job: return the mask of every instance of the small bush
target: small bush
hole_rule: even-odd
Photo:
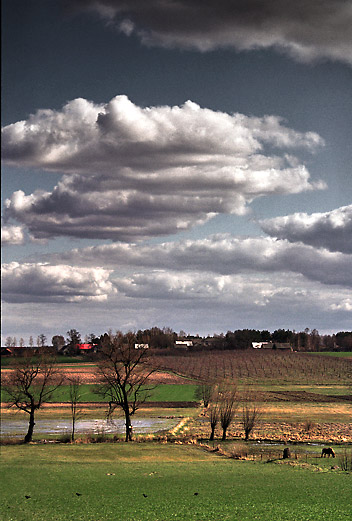
[[[344,453],[339,456],[339,463],[341,470],[346,471],[352,471],[352,449],[351,451],[348,455],[347,450],[345,450]]]
[[[315,423],[311,420],[309,419],[304,422],[303,427],[306,432],[309,433],[314,429],[315,425]]]
[[[6,436],[7,437],[1,437],[0,441],[0,445],[19,445],[24,443],[22,438]]]
[[[109,440],[104,429],[105,428],[101,428],[97,433],[94,433],[88,434],[87,439],[88,443],[104,443],[108,441],[110,441]]]
[[[59,436],[57,441],[60,443],[70,443],[71,441],[71,435],[67,433],[64,433],[60,436]]]
[[[230,451],[230,456],[234,459],[246,459],[248,456],[248,451],[249,447],[245,444],[237,443]]]

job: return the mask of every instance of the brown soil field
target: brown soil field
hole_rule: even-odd
[[[70,378],[79,376],[82,383],[85,384],[93,384],[97,383],[96,370],[96,364],[87,364],[78,367],[77,364],[71,364],[62,366],[60,369],[66,378]],[[150,381],[153,384],[181,384],[194,383],[194,381],[172,373],[161,371],[157,371],[151,376]],[[2,377],[13,372],[13,368],[5,368],[1,370]]]

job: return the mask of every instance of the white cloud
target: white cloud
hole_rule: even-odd
[[[324,324],[324,328],[338,330],[340,321],[346,325],[351,318],[351,309],[350,289],[342,288],[337,292],[335,288],[305,279],[301,275],[289,273],[262,274],[254,273],[244,273],[232,275],[219,275],[211,273],[187,272],[168,272],[156,271],[148,273],[137,273],[122,278],[116,281],[120,296],[124,295],[123,302],[131,306],[135,305],[139,310],[135,315],[136,327],[140,327],[145,313],[156,318],[156,323],[174,326],[175,321],[182,327],[194,332],[204,332],[223,331],[247,327],[273,330],[280,327],[287,327],[292,329],[310,327],[316,324]]]
[[[141,299],[147,300],[151,306],[162,306],[164,301],[177,306],[183,305],[195,308],[208,308],[214,306],[225,309],[229,306],[245,307],[253,313],[256,308],[262,313],[261,308],[267,308],[265,314],[279,309],[280,303],[286,307],[286,314],[288,308],[299,310],[299,306],[311,305],[315,303],[317,308],[323,309],[337,310],[343,307],[344,311],[352,311],[346,305],[349,301],[350,291],[342,288],[338,296],[335,290],[328,286],[324,286],[314,281],[308,281],[300,275],[283,273],[279,274],[264,274],[253,273],[229,275],[218,275],[213,273],[158,271],[146,273],[137,273],[127,276],[114,280],[120,294],[137,301]]]
[[[100,268],[78,268],[65,265],[52,266],[44,263],[23,263],[13,262],[8,264],[4,264],[2,268],[2,297],[4,301],[14,303],[37,302],[57,303],[91,301],[100,302],[106,300],[109,295],[113,294],[116,290],[109,280],[111,271]]]
[[[51,192],[37,191],[29,195],[17,190],[5,203],[5,217],[15,219],[27,226],[34,237],[43,238],[61,235],[130,241],[147,237],[174,233],[204,222],[218,213],[244,214],[251,200],[264,195],[297,193],[307,190],[326,188],[322,182],[310,182],[308,169],[291,153],[296,147],[312,151],[324,142],[315,132],[301,133],[287,127],[276,116],[250,117],[240,114],[228,114],[201,108],[193,102],[186,102],[183,106],[139,108],[125,96],[118,96],[105,105],[97,105],[82,99],[71,101],[60,111],[39,111],[28,119],[2,128],[4,162],[19,166],[28,166],[67,173]]]
[[[339,251],[345,253],[352,253],[352,205],[348,205],[328,212],[311,214],[301,213],[280,217],[260,221],[260,225],[263,230],[270,235],[282,239],[286,239],[291,242],[301,242],[318,247],[326,248],[331,251]]]
[[[134,170],[139,181],[142,173],[154,174],[169,168],[199,165],[246,167],[245,159],[254,155],[257,162],[264,161],[265,168],[269,168],[266,157],[260,157],[266,144],[279,149],[293,149],[298,147],[313,150],[324,141],[314,132],[301,133],[286,127],[278,116],[253,117],[237,113],[229,114],[204,108],[189,100],[183,106],[138,107],[124,95],[114,97],[108,104],[96,104],[81,98],[68,102],[61,111],[40,110],[30,116],[28,120],[10,124],[2,129],[3,157],[7,163],[19,166],[32,166],[69,173],[110,173],[112,169],[120,172],[119,177],[133,179]]]
[[[23,244],[24,240],[24,237],[23,228],[20,226],[3,225],[1,229],[1,241],[2,245],[18,245]]]
[[[103,17],[115,22],[121,31],[128,35],[135,32],[145,44],[205,51],[223,47],[234,48],[239,51],[266,48],[274,48],[304,62],[325,58],[352,63],[352,41],[351,37],[352,11],[351,2],[344,0],[263,0],[223,0],[219,2],[204,2],[204,0],[180,0],[176,2],[153,0],[146,2],[111,0],[73,0],[69,5],[84,10],[96,10]]]
[[[287,241],[261,237],[253,238],[239,238],[228,235],[219,235],[205,239],[174,242],[144,246],[136,244],[127,245],[119,243],[78,249],[50,256],[50,262],[60,262],[88,265],[99,265],[116,270],[125,269],[131,267],[147,270],[156,269],[184,272],[190,271],[226,275],[253,272],[267,274],[276,272],[301,274],[307,279],[327,284],[352,286],[352,256],[340,253],[331,252],[325,249],[318,249],[302,244],[291,244]]]
[[[49,336],[55,332],[62,334],[73,326],[82,332],[99,334],[111,327],[115,329],[131,329],[148,328],[152,325],[173,327],[177,331],[181,329],[195,333],[205,334],[249,327],[272,330],[283,327],[299,330],[316,327],[325,331],[347,330],[351,321],[351,290],[324,285],[307,279],[298,274],[286,273],[271,273],[259,274],[249,272],[231,275],[222,275],[211,273],[160,271],[129,274],[117,273],[110,277],[119,292],[105,292],[108,296],[107,300],[98,303],[94,300],[83,299],[77,302],[69,300],[56,300],[49,296],[45,299],[32,297],[24,299],[6,298],[10,303],[5,303],[7,312],[3,327],[5,337],[13,331],[20,332],[21,336],[43,332]],[[43,318],[48,312],[48,301],[55,320],[49,316],[43,323]],[[22,282],[19,289],[24,287]]]
[[[345,298],[343,299],[337,303],[334,303],[330,304],[330,309],[333,311],[341,311],[352,312],[352,299],[350,298]]]

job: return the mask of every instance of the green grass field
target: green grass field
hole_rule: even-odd
[[[352,358],[352,353],[351,351],[339,352],[332,351],[326,352],[327,351],[323,351],[321,352],[309,352],[309,354],[318,355],[329,356],[341,358]]]
[[[175,402],[196,401],[195,394],[196,385],[190,384],[162,384],[151,391],[150,395],[147,401],[166,402]],[[96,386],[83,383],[80,387],[81,397],[81,402],[103,402],[107,400],[94,392]],[[70,402],[69,393],[69,386],[64,385],[55,391],[50,402]],[[1,402],[7,402],[8,400],[5,391],[1,391]]]
[[[351,389],[346,385],[297,385],[291,384],[281,385],[266,382],[265,384],[259,384],[252,386],[254,393],[256,389],[268,392],[283,391],[302,391],[325,395],[331,395],[335,396],[351,394]],[[150,396],[146,401],[165,402],[176,402],[197,401],[195,396],[196,384],[161,384],[151,391]],[[105,401],[100,395],[95,392],[96,385],[88,384],[82,384],[80,388],[81,392],[81,402],[101,402]],[[51,402],[69,402],[69,386],[63,385],[53,395]],[[6,403],[7,399],[6,393],[3,390],[1,393],[1,401]],[[239,385],[239,390],[248,387]]]
[[[338,521],[351,519],[352,503],[352,489],[351,474],[325,469],[314,471],[310,469],[293,467],[285,464],[259,463],[226,459],[191,446],[148,444],[119,444],[95,445],[50,445],[12,446],[2,447],[1,500],[1,520],[6,521],[99,521],[108,520],[131,521],[208,521],[236,520],[241,521],[304,521],[313,520]]]

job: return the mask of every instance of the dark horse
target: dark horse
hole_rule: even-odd
[[[332,448],[323,448],[322,450],[321,457],[324,457],[329,456],[327,457],[333,456],[331,457],[335,458],[335,453]]]

